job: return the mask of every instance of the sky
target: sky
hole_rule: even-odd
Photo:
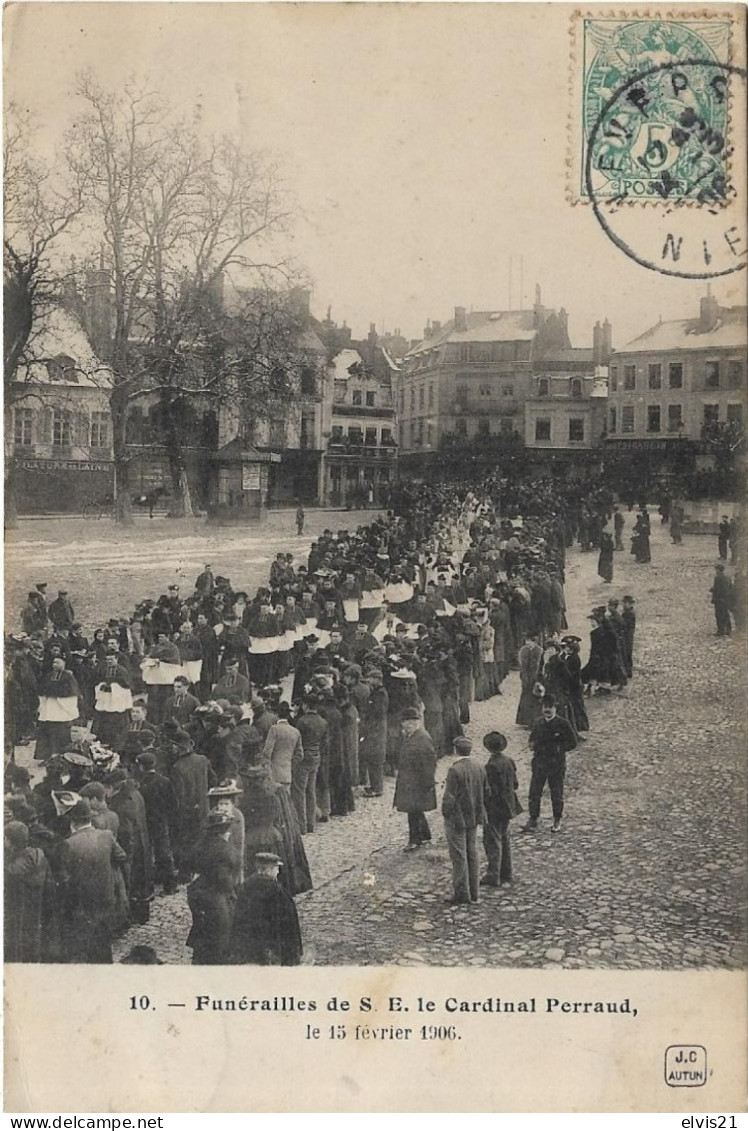
[[[400,328],[407,338],[420,338],[427,319],[449,320],[456,305],[477,309],[509,309],[519,307],[521,274],[525,307],[539,284],[544,306],[567,308],[573,345],[591,345],[592,324],[609,317],[619,347],[658,320],[696,315],[703,282],[668,278],[638,266],[609,241],[588,206],[570,204],[565,190],[571,131],[569,6],[509,4],[211,4],[34,3],[5,7],[5,95],[33,111],[40,125],[38,138],[50,160],[76,107],[72,91],[77,73],[86,66],[115,88],[132,75],[140,76],[187,112],[199,102],[207,127],[242,134],[246,144],[275,152],[300,208],[291,251],[313,279],[312,312],[323,318],[329,305],[334,319],[364,337],[372,321],[380,332]],[[745,302],[746,271],[715,281],[712,292],[727,305]]]

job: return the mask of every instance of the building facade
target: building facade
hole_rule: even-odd
[[[332,397],[330,408],[330,431],[325,453],[325,502],[332,506],[381,505],[397,472],[397,446],[395,413],[392,384],[398,368],[385,349],[377,345],[375,328],[371,326],[368,344],[357,343],[358,348],[345,348],[335,355],[329,366]]]
[[[695,459],[710,460],[706,437],[714,425],[744,426],[746,411],[746,307],[723,308],[711,294],[701,299],[698,318],[659,322],[613,354],[610,363],[606,452],[647,454],[654,467],[666,465],[686,453]]]
[[[594,350],[573,350],[570,344],[566,311],[547,309],[541,304],[539,287],[532,310],[466,312],[464,307],[456,307],[453,319],[445,325],[430,321],[421,340],[405,356],[396,385],[401,467],[419,474],[445,445],[470,445],[474,440],[484,445],[492,436],[497,442],[537,450],[540,465],[549,449],[555,453],[590,451],[598,445],[605,418],[600,406],[606,392],[601,377],[610,342],[610,324],[596,327]]]
[[[20,368],[5,411],[5,445],[7,474],[12,477],[16,505],[19,513],[81,512],[89,505],[112,496],[114,489],[111,418],[108,404],[112,373],[95,353],[77,316],[59,305],[47,312],[30,345],[33,360]]]

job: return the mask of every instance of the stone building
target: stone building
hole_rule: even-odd
[[[645,456],[652,471],[672,465],[674,458],[682,464],[684,456],[709,461],[704,442],[705,431],[715,425],[744,425],[746,408],[747,307],[723,308],[710,293],[701,299],[698,318],[660,321],[614,353],[610,363],[606,452]]]
[[[611,324],[595,327],[594,350],[572,350],[566,311],[545,308],[538,287],[533,309],[471,312],[457,306],[449,323],[429,322],[422,340],[407,353],[398,376],[397,393],[401,469],[420,475],[446,444],[494,441],[538,450],[538,463],[546,463],[545,451],[580,453],[596,447],[605,422],[599,406],[604,396],[599,379],[610,348]]]
[[[29,345],[30,362],[20,368],[5,411],[6,468],[13,481],[18,513],[77,512],[112,495],[114,488],[111,421],[108,394],[112,379],[111,371],[95,352],[78,317],[60,304],[46,312]]]

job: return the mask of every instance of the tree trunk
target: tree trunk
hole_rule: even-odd
[[[174,499],[171,511],[172,517],[194,517],[189,484],[185,463],[184,452],[178,425],[169,406],[165,404],[165,439]]]
[[[17,529],[18,523],[18,518],[16,488],[16,478],[15,474],[16,468],[15,459],[12,455],[6,462],[4,526],[6,530]]]
[[[113,449],[115,484],[115,520],[118,525],[131,526],[134,521],[132,512],[128,456],[126,442],[127,399],[124,394],[118,396],[118,390],[114,389],[110,404],[113,426]]]

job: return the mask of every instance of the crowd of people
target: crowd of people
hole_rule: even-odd
[[[500,695],[509,670],[518,670],[521,690],[515,721],[528,729],[533,758],[526,832],[536,831],[545,784],[551,793],[554,832],[561,830],[565,754],[585,738],[589,726],[585,699],[621,689],[632,676],[636,601],[612,599],[590,611],[590,658],[582,665],[580,636],[568,632],[564,588],[567,549],[621,551],[622,521],[608,489],[546,481],[514,483],[494,475],[473,491],[446,485],[402,483],[393,488],[391,510],[352,532],[326,530],[312,544],[305,562],[277,553],[267,582],[251,596],[205,565],[188,594],[175,585],[86,636],[66,591],[48,604],[44,583],[29,593],[20,632],[8,640],[6,808],[6,958],[23,961],[111,962],[113,940],[131,924],[147,922],[155,891],[170,896],[185,884],[193,922],[188,941],[195,963],[253,962],[291,964],[301,960],[302,946],[294,897],[313,888],[304,840],[330,819],[344,818],[383,793],[386,776],[395,776],[394,806],[408,817],[408,852],[431,840],[427,813],[436,808],[435,766],[442,755],[462,755],[449,771],[443,805],[458,902],[477,901],[475,827],[484,827],[487,886],[512,882],[509,822],[521,809],[505,736],[493,731],[483,739],[490,761],[476,776],[465,731],[473,703]],[[14,761],[13,750],[33,740],[45,776],[36,782]],[[646,511],[638,516],[633,539],[649,521]]]

